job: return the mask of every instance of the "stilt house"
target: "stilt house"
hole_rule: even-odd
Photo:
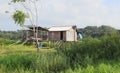
[[[33,25],[29,25],[24,27],[28,28],[26,31],[27,36],[26,34],[24,38],[25,39],[28,41],[37,41],[35,40],[42,41],[47,41],[48,39],[48,30],[45,28],[40,27],[40,26]]]
[[[60,40],[65,41],[77,41],[77,35],[76,26],[55,26],[48,28],[50,29],[43,28],[39,26],[31,25],[27,25],[29,26],[26,26],[28,29],[25,33],[24,37],[25,35],[24,40],[25,42],[30,41],[37,41],[35,40],[42,41],[62,41]],[[37,35],[37,39],[36,37]]]

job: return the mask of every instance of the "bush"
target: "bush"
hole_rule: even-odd
[[[91,38],[91,37],[85,39],[81,42],[73,43],[70,48],[68,48],[63,51],[62,52],[69,58],[71,65],[72,68],[74,68],[78,65],[82,65],[80,66],[85,67],[89,64],[95,64],[95,63],[97,64],[99,60],[112,60],[112,59],[120,57],[120,44],[119,46],[120,42],[120,35],[115,35],[113,36],[105,36],[99,39],[95,38]]]
[[[120,42],[120,36],[116,35],[115,36],[105,37],[101,38],[102,42],[101,45],[102,43],[101,47],[101,51],[103,51],[99,57],[106,59],[111,59],[116,58],[120,56],[120,44],[119,46]]]
[[[0,38],[0,45],[9,45],[15,43],[15,41],[13,40],[6,39]]]
[[[42,46],[44,47],[48,47],[49,46],[49,42],[42,42]]]

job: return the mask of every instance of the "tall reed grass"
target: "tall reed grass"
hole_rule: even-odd
[[[33,53],[29,54],[14,54],[3,56],[0,57],[0,69],[4,72],[10,72],[14,71],[21,72],[21,70],[26,71],[27,71],[27,70],[32,72],[34,73],[38,71],[40,72],[47,73],[54,73],[52,72],[56,73],[61,71],[65,71],[69,66],[69,63],[68,63],[65,55],[58,53],[60,54],[56,53],[42,53],[40,54]]]

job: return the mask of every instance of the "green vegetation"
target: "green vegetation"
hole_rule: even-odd
[[[32,53],[28,54],[11,54],[6,56],[2,56],[0,59],[0,69],[4,71],[2,72],[7,72],[11,73],[9,72],[14,73],[12,72],[17,71],[18,73],[22,71],[20,70],[25,71],[29,70],[29,71],[34,73],[38,71],[40,72],[47,73],[45,72],[49,73],[52,72],[50,73],[55,72],[59,72],[66,69],[68,67],[66,61],[67,63],[67,61],[64,55],[55,53],[45,53],[39,54]]]
[[[108,26],[103,25],[99,27],[95,26],[88,26],[82,29],[81,28],[76,31],[83,33],[81,34],[85,35],[83,36],[86,37],[90,36],[95,38],[96,37],[100,37],[109,35],[108,36],[115,34],[118,34],[119,33],[118,30],[115,29],[115,28]]]
[[[17,10],[16,11],[13,16],[13,18],[16,24],[18,24],[23,27],[24,25],[25,19],[27,16],[23,11]]]
[[[0,38],[8,39],[13,40],[21,40],[22,36],[23,36],[23,32],[19,30],[20,31],[0,31]],[[2,42],[1,40],[0,44]]]
[[[34,48],[33,44],[29,44],[23,45],[19,44],[13,45],[15,44],[12,44],[16,42],[15,38],[14,40],[9,39],[9,37],[0,38],[0,73],[119,73],[120,71],[120,35],[116,33],[112,33],[100,37],[94,38],[90,36],[83,39],[82,41],[64,44],[62,45],[64,46],[56,49],[48,49],[44,48],[39,50],[41,51],[37,52],[36,53],[36,48]],[[53,43],[49,42],[44,42],[42,46],[47,47],[47,45],[53,47]],[[19,40],[18,38],[17,40]]]
[[[120,44],[119,46],[120,42],[120,35],[115,35],[113,36],[105,36],[101,38],[97,39],[98,38],[92,38],[90,37],[83,40],[82,43],[76,43],[72,45],[71,44],[71,48],[66,49],[62,51],[63,53],[67,55],[67,56],[70,60],[71,66],[72,67],[74,68],[74,64],[76,66],[78,65],[79,67],[79,65],[83,67],[86,67],[88,65],[94,65],[99,63],[99,61],[106,60],[104,61],[108,60],[107,61],[115,59],[120,57]]]
[[[16,42],[13,40],[11,40],[0,38],[0,43],[1,47],[3,45],[8,45]]]

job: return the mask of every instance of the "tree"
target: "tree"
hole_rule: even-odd
[[[119,33],[118,32],[118,31],[112,27],[104,25],[100,26],[98,29],[99,33],[101,36],[106,35],[110,35]]]
[[[13,20],[14,18],[15,23],[19,24],[20,26],[24,26],[25,20],[28,16],[29,18],[29,20],[32,25],[33,25],[34,37],[35,39],[36,37],[36,43],[38,46],[38,37],[37,39],[38,35],[38,28],[35,29],[35,25],[34,27],[35,23],[37,26],[38,22],[38,11],[37,2],[40,0],[11,0],[11,4],[10,2],[11,5],[17,4],[18,7],[20,4],[20,8],[24,8],[20,10],[18,10],[15,5],[14,8],[15,6],[15,11],[13,15]],[[39,48],[37,47],[38,48],[37,51],[39,51]]]
[[[111,35],[116,34],[119,32],[117,30],[109,26],[108,26],[103,25],[99,27],[95,26],[88,26],[82,29],[78,29],[79,32],[83,33],[83,35],[87,37],[88,36],[95,37],[99,37],[107,35]]]
[[[25,18],[27,17],[25,13],[21,11],[17,10],[13,15],[13,17],[12,17],[14,20],[16,24],[18,24],[23,27],[24,26]]]
[[[29,19],[30,23],[34,25],[34,24],[38,24],[38,17],[39,5],[37,5],[41,3],[38,3],[41,1],[39,0],[11,0],[11,1],[10,5],[14,5],[13,6],[15,10],[15,13],[18,9],[19,11],[24,10],[24,14],[25,12],[28,17],[29,15]]]

